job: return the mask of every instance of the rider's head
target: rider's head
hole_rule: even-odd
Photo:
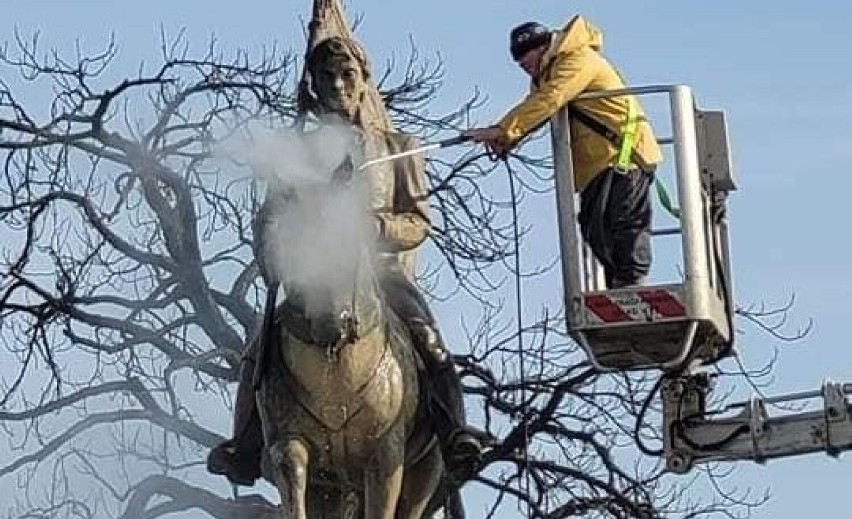
[[[316,97],[317,109],[321,112],[330,112],[335,113],[350,121],[355,119],[367,92],[369,68],[365,53],[355,40],[334,36],[321,41],[316,45],[307,58],[306,65],[312,80],[313,93]]]

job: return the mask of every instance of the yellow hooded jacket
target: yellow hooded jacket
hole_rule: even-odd
[[[599,52],[602,47],[603,35],[598,29],[577,15],[559,32],[555,34],[550,47],[542,58],[539,79],[532,85],[530,94],[503,117],[497,126],[503,130],[503,139],[506,144],[513,145],[545,122],[563,106],[584,92],[625,88],[615,68]],[[581,191],[595,175],[615,164],[619,150],[606,139],[574,118],[571,125],[572,156],[576,190]],[[619,135],[626,121],[629,96],[573,101],[572,106],[605,125]],[[638,119],[633,155],[636,165],[645,169],[660,162],[662,157],[658,144],[637,100],[633,98]]]

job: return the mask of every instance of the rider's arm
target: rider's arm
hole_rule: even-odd
[[[375,214],[378,220],[380,248],[388,252],[396,252],[410,250],[420,245],[428,235],[430,227],[425,170],[422,154],[416,154],[398,160],[394,165],[394,185],[392,207],[391,211],[380,211]],[[400,151],[414,148],[418,146],[416,139],[407,136],[395,135],[394,139],[399,139]]]

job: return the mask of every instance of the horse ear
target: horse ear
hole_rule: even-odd
[[[347,154],[346,156],[339,166],[333,171],[332,180],[332,184],[341,185],[348,183],[351,180],[355,170],[351,154]]]

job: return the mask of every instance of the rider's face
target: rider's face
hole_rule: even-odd
[[[336,56],[319,65],[315,72],[314,87],[320,103],[329,111],[337,113],[347,119],[352,120],[356,114],[366,92],[366,84],[358,62],[350,56]]]

